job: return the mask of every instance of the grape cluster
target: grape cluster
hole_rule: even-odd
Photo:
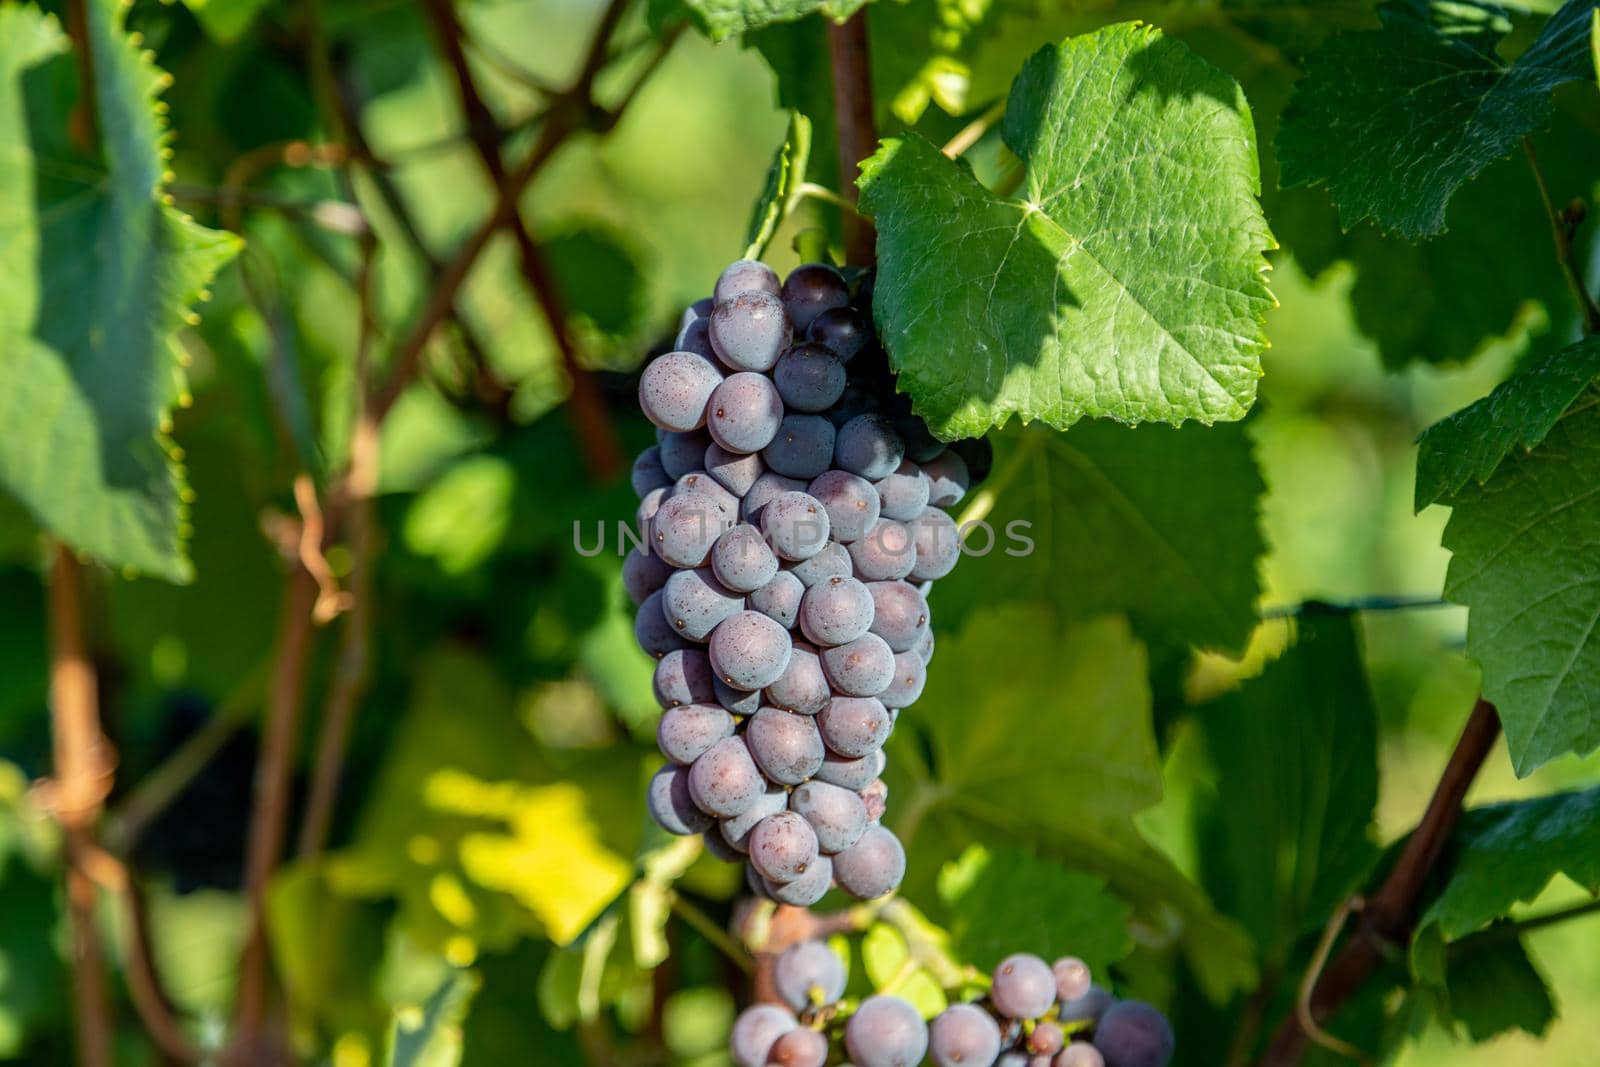
[[[713,296],[687,309],[674,349],[647,363],[638,385],[641,408],[658,429],[657,443],[640,454],[632,471],[645,543],[625,560],[623,583],[637,606],[636,638],[658,660],[653,687],[663,709],[657,741],[670,762],[651,781],[648,805],[658,823],[675,834],[703,834],[708,850],[733,862],[748,857],[751,889],[778,902],[809,907],[834,886],[866,900],[896,889],[906,867],[902,844],[880,821],[885,803],[882,747],[898,715],[921,694],[934,642],[926,599],[928,584],[950,572],[961,553],[956,525],[947,513],[987,471],[991,456],[982,440],[944,446],[899,396],[870,322],[870,276],[861,276],[853,293],[843,274],[826,264],[801,265],[782,282],[764,263],[741,259],[721,273]]]
[[[890,994],[869,996],[846,1015],[840,1004],[846,977],[841,960],[821,941],[809,941],[791,947],[775,960],[772,979],[783,1005],[757,1004],[740,1013],[730,1036],[730,1052],[737,1067],[824,1067],[830,1051],[829,1031],[837,1032],[853,1067],[909,1067],[929,1061],[937,1067],[1166,1067],[1174,1052],[1171,1026],[1160,1011],[1141,1001],[1119,1000],[1091,981],[1090,969],[1078,958],[1064,957],[1051,965],[1026,952],[1008,957],[995,968],[986,1001],[952,1004],[927,1024],[911,1004]]]

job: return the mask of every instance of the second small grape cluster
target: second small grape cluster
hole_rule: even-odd
[[[897,888],[906,867],[902,844],[880,821],[886,800],[881,749],[900,712],[920,696],[933,647],[926,593],[960,558],[960,537],[948,513],[991,463],[985,442],[938,442],[899,394],[870,323],[870,275],[859,275],[854,290],[840,271],[821,263],[800,266],[783,281],[765,264],[741,259],[721,273],[713,297],[688,308],[674,349],[647,364],[638,385],[641,408],[658,429],[657,444],[641,453],[632,471],[644,544],[624,561],[624,584],[638,608],[635,632],[642,647],[658,659],[653,687],[663,709],[657,740],[669,762],[650,783],[649,810],[673,834],[703,834],[708,850],[733,862],[749,857],[751,889],[779,902],[809,907],[835,885],[860,899],[877,898]]]

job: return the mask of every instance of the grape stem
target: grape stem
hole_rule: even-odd
[[[949,140],[942,148],[942,153],[953,159],[963,154],[980,141],[1005,114],[1007,100],[1001,99],[973,120]]]
[[[1586,289],[1573,247],[1573,240],[1579,217],[1569,212],[1558,211],[1553,202],[1549,187],[1530,137],[1523,136],[1522,145],[1534,177],[1542,205],[1549,219],[1557,262],[1581,313],[1584,334],[1589,335],[1600,331],[1600,307]]]

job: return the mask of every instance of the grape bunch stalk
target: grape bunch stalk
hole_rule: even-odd
[[[736,1067],[824,1067],[836,1041],[854,1067],[909,1067],[929,1061],[936,1067],[1166,1067],[1174,1052],[1173,1030],[1162,1012],[1139,1000],[1119,1000],[1091,980],[1090,969],[1077,957],[1064,957],[1051,965],[1035,955],[1020,952],[1001,961],[992,973],[986,999],[950,1005],[927,1023],[911,1002],[882,992],[855,1003],[844,999],[846,973],[842,960],[822,941],[795,944],[779,956],[774,966],[774,983],[783,1004],[756,1004],[739,1014],[730,1037],[730,1052]]]
[[[632,468],[643,545],[628,553],[623,572],[641,646],[657,659],[653,690],[664,710],[656,736],[667,763],[649,784],[649,807],[658,824],[677,835],[702,834],[708,851],[731,862],[748,859],[751,890],[780,903],[810,907],[835,885],[861,900],[880,897],[897,889],[906,868],[903,845],[881,822],[887,796],[882,748],[900,713],[920,696],[934,645],[926,596],[932,581],[950,573],[961,553],[958,529],[947,512],[987,473],[993,456],[982,439],[945,445],[908,409],[871,327],[871,275],[856,274],[854,291],[841,272],[825,264],[803,264],[782,281],[765,263],[741,259],[721,273],[713,295],[686,310],[674,349],[647,364],[639,382],[640,406],[659,432]]]

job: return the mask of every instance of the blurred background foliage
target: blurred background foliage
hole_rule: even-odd
[[[1142,617],[1139,597],[1107,598],[1065,560],[1026,596],[1001,593],[1009,560],[968,561],[932,602],[940,645],[926,696],[891,742],[891,821],[910,846],[906,893],[981,967],[1002,950],[1073,951],[1114,966],[1119,986],[1176,1010],[1181,1064],[1217,1064],[1256,978],[1299,974],[1306,935],[1333,906],[1313,874],[1285,893],[1254,851],[1280,839],[1276,797],[1242,793],[1254,735],[1300,716],[1317,745],[1376,749],[1378,779],[1333,781],[1377,804],[1375,835],[1358,819],[1320,860],[1360,872],[1416,820],[1478,686],[1462,650],[1465,612],[1432,604],[1444,581],[1443,508],[1411,512],[1416,434],[1490,388],[1559,326],[1523,284],[1500,293],[1458,261],[1497,258],[1466,233],[1405,253],[1371,231],[1341,236],[1320,193],[1278,193],[1266,158],[1268,217],[1290,252],[1275,254],[1261,406],[1219,449],[1260,468],[1261,615],[1241,659],[1201,652]],[[561,408],[571,383],[545,318],[524,291],[512,241],[499,236],[471,277],[422,381],[406,392],[382,430],[372,660],[328,853],[288,864],[270,891],[271,941],[300,1052],[338,1067],[384,1062],[718,1064],[742,979],[695,916],[727,920],[740,874],[649,828],[641,789],[655,765],[649,661],[635,646],[616,554],[577,555],[572,531],[633,514],[624,480],[594,484]],[[391,341],[412,321],[439,261],[475,228],[494,201],[421,7],[401,0],[138,2],[128,20],[173,79],[174,198],[207,224],[242,229],[248,244],[181,345],[191,365],[173,429],[194,491],[191,586],[109,576],[96,587],[104,716],[120,757],[109,831],[137,864],[155,961],[174,1002],[214,1038],[225,1030],[246,922],[239,871],[283,569],[269,532],[295,505],[287,487],[301,463],[320,478],[348,455],[358,260],[338,174],[283,147],[332,139],[324,93],[348,94],[394,194],[358,173],[355,192],[376,237],[373,331]],[[521,202],[612,422],[630,449],[650,440],[627,375],[736,255],[792,104],[819,117],[811,179],[836,183],[825,52],[816,18],[719,44],[684,33],[609,137],[574,137]],[[1241,78],[1266,146],[1314,19],[1268,3],[1261,35],[1238,31],[1229,4],[1162,7],[1010,0],[884,0],[870,9],[883,120],[943,141],[1003,91],[1019,60],[1043,42],[1142,12]],[[0,525],[0,1057],[66,1063],[71,1045],[57,838],[26,784],[49,771],[46,629],[38,544],[25,523]],[[517,154],[532,142],[545,88],[570,79],[599,9],[585,0],[477,0],[462,6],[474,69]],[[1532,934],[1531,955],[1567,1008],[1542,1036],[1512,1033],[1469,1047],[1434,1012],[1393,1060],[1407,1066],[1594,1062],[1600,1019],[1600,915]],[[1594,759],[1561,758],[1519,781],[1501,750],[1472,790],[1474,804],[1594,782]],[[655,38],[643,10],[630,10],[600,89],[613,97],[649,61]],[[784,224],[768,258],[781,271],[797,262],[796,236],[837,230],[836,209],[809,199]],[[1193,526],[1256,537],[1252,501],[1197,495]],[[302,787],[337,647],[325,639],[314,650]],[[1415,278],[1485,294],[1476,323],[1431,305]],[[882,927],[851,980],[896,970],[897,934]],[[1280,658],[1310,628],[1328,657],[1306,681]],[[305,57],[315,9],[338,81],[326,85]],[[124,1009],[118,1062],[159,1063]],[[1012,508],[1074,508],[1070,482]],[[1578,889],[1558,877],[1536,907],[1577,900]],[[1346,713],[1370,700],[1353,651],[1366,668],[1375,733]],[[1296,617],[1308,600],[1373,609]],[[1005,165],[988,142],[973,153],[980,172]],[[1493,197],[1495,171],[1462,195]]]

